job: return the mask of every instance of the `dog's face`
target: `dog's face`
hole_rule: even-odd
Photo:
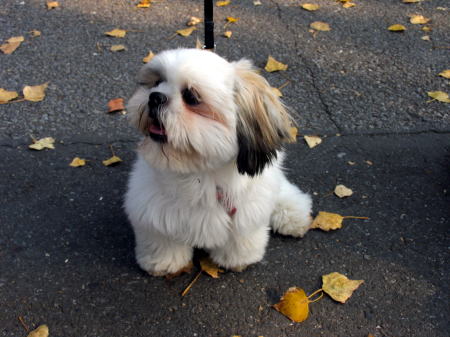
[[[138,150],[151,165],[161,170],[168,170],[180,173],[188,173],[215,170],[234,161],[240,173],[252,176],[261,172],[266,165],[274,158],[284,139],[289,137],[290,118],[284,107],[273,93],[266,80],[253,70],[249,61],[243,60],[231,63],[211,52],[197,49],[166,50],[156,56],[142,68],[138,76],[139,87],[127,104],[127,108],[132,124],[144,134],[145,138],[140,144]]]

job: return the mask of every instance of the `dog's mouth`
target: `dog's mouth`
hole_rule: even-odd
[[[167,142],[167,137],[166,130],[162,122],[157,119],[153,119],[148,127],[149,136],[155,141],[163,143]]]

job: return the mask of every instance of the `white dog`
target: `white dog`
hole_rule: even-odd
[[[178,49],[161,52],[142,68],[138,77],[139,87],[127,104],[131,122],[145,135],[138,147],[138,158],[132,170],[125,199],[125,209],[135,233],[137,261],[142,269],[154,275],[174,274],[190,264],[195,246],[208,251],[213,261],[226,268],[239,271],[263,258],[271,229],[282,234],[302,237],[308,229],[311,221],[311,198],[288,181],[282,170],[282,142],[288,138],[291,118],[265,79],[256,72],[249,61],[243,60],[231,63],[211,52],[197,49]]]

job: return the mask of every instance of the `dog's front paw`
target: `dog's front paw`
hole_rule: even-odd
[[[168,249],[163,252],[159,250],[159,254],[141,254],[137,253],[137,261],[140,267],[151,275],[156,276],[174,277],[184,272],[188,272],[192,266],[192,251],[189,249],[178,249],[172,247],[172,249]]]
[[[303,237],[309,229],[312,222],[312,218],[309,209],[304,209],[287,204],[279,203],[271,217],[272,226],[275,231],[283,235],[289,235],[295,237]]]

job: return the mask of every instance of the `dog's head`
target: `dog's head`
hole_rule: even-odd
[[[265,79],[254,71],[250,62],[246,60],[231,63],[211,52],[197,49],[176,49],[160,53],[142,68],[138,76],[139,87],[127,104],[127,108],[132,124],[146,136],[139,146],[139,151],[150,164],[158,169],[186,173],[215,170],[234,161],[240,173],[252,176],[261,173],[265,166],[275,158],[284,140],[289,137],[290,118],[286,110]]]

